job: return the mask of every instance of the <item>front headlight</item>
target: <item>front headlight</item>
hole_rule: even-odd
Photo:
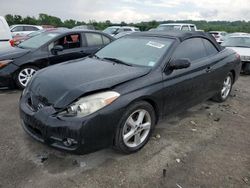
[[[6,66],[10,63],[14,61],[12,60],[0,60],[0,69]]]
[[[106,106],[110,104],[117,99],[120,95],[119,93],[112,91],[106,91],[108,92],[103,92],[94,94],[81,98],[76,102],[69,107],[64,112],[60,113],[60,115],[69,116],[83,117],[91,114]]]

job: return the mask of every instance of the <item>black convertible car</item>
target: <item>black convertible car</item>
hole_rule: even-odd
[[[113,38],[107,34],[101,32],[84,30],[74,30],[58,29],[56,30],[48,31],[40,34],[25,41],[18,45],[17,47],[8,49],[0,52],[0,87],[12,87],[16,85],[21,89],[25,87],[31,78],[36,72],[36,71],[45,67],[66,61],[74,59],[81,58],[94,53],[99,49],[111,42],[115,38]]]
[[[205,100],[212,98],[216,101],[223,102],[228,98],[233,85],[238,78],[241,67],[240,57],[234,51],[227,49],[222,49],[211,36],[201,32],[173,33],[143,32],[132,34],[116,40],[99,51],[92,57],[72,61],[49,67],[38,72],[32,79],[24,91],[20,100],[20,114],[24,130],[34,138],[54,147],[79,153],[85,153],[106,147],[112,146],[122,152],[129,153],[137,151],[143,147],[149,139],[151,133],[159,119],[165,116],[184,110]]]

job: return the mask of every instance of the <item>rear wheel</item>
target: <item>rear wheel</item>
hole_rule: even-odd
[[[155,113],[153,108],[149,103],[142,101],[143,102],[138,102],[130,106],[127,111],[124,115],[121,120],[121,122],[116,131],[114,147],[115,149],[120,151],[124,153],[132,153],[137,151],[141,149],[148,141],[150,137],[152,131],[155,125]]]
[[[39,71],[39,68],[35,66],[27,66],[20,68],[16,75],[15,82],[16,80],[16,86],[17,84],[18,88],[23,89],[25,88],[32,77],[37,71],[38,69]]]
[[[233,76],[231,72],[226,76],[227,77],[223,80],[225,81],[223,82],[221,90],[215,95],[212,99],[217,102],[222,102],[226,101],[229,96],[232,89],[233,83]]]

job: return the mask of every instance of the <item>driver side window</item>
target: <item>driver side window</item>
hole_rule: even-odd
[[[172,57],[172,59],[181,59],[185,58],[188,59],[192,62],[196,61],[197,60],[201,59],[207,56],[206,50],[202,41],[201,38],[192,38],[184,41],[177,47]]]
[[[69,34],[71,35],[67,35],[61,38],[56,41],[55,41],[49,45],[49,50],[50,50],[54,47],[58,45],[62,46],[64,50],[78,48],[82,47],[81,46],[80,34]]]

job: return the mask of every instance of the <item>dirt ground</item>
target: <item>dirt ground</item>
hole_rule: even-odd
[[[241,76],[234,88],[228,101],[222,104],[215,103],[208,101],[191,109],[180,115],[160,122],[148,144],[140,152],[130,155],[122,155],[113,151],[112,149],[106,149],[91,154],[79,156],[61,152],[47,146],[41,144],[29,137],[21,128],[18,113],[18,102],[21,91],[0,91],[0,188],[6,188],[11,187],[38,188],[42,187],[47,188],[58,187],[62,188],[85,187],[153,187],[186,188],[198,187],[203,188],[233,188],[250,187],[250,76]]]

